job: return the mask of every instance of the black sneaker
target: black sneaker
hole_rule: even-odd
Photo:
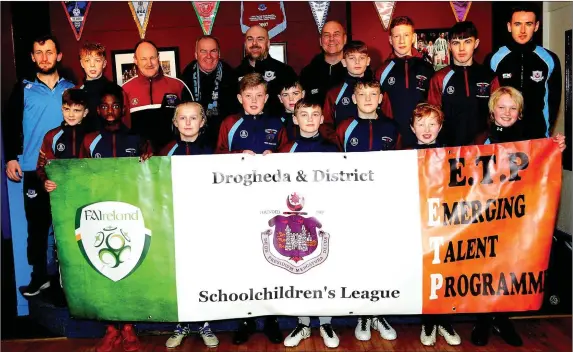
[[[239,327],[233,337],[233,343],[237,345],[243,344],[243,343],[247,342],[251,334],[253,334],[256,330],[256,322],[252,319],[245,319],[240,322]]]
[[[273,316],[274,317],[268,317],[265,319],[265,323],[263,331],[271,343],[276,344],[283,342],[283,336],[281,330],[280,330],[277,318]]]
[[[498,335],[508,344],[512,346],[518,347],[523,345],[523,341],[519,335],[516,331],[513,325],[510,320],[506,317],[495,317],[493,321],[493,330],[494,334]]]
[[[489,337],[491,326],[489,322],[479,321],[474,325],[471,335],[471,342],[476,346],[484,346],[488,344]]]
[[[50,287],[50,281],[46,279],[40,279],[32,278],[32,279],[29,284],[29,285],[21,287],[19,289],[23,296],[28,297],[30,297],[38,295],[41,291]]]

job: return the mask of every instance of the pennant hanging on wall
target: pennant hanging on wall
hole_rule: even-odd
[[[377,11],[379,18],[383,26],[384,30],[388,30],[393,14],[395,7],[395,1],[381,1],[379,2],[374,2],[375,7]]]
[[[144,39],[152,5],[152,1],[129,1],[128,4],[131,10],[134,19],[138,28],[139,34],[141,39]]]
[[[241,1],[241,16],[240,21],[242,33],[245,34],[250,27],[254,25],[259,25],[262,27],[267,29],[269,34],[269,39],[274,37],[286,29],[287,25],[286,16],[283,1],[259,2]]]
[[[466,18],[471,6],[472,1],[449,1],[457,21],[458,22],[465,21]]]
[[[81,37],[87,17],[91,1],[62,1],[62,5],[66,13],[67,18],[73,31],[77,41],[79,41]]]
[[[194,1],[192,3],[196,13],[198,19],[204,34],[206,35],[210,35],[212,30],[219,5],[220,1]]]
[[[318,28],[319,33],[321,33],[327,17],[330,1],[309,1],[310,8]]]

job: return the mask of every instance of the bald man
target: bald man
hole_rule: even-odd
[[[246,55],[236,70],[239,82],[245,74],[256,72],[260,73],[268,84],[268,90],[269,98],[265,107],[265,111],[272,116],[280,116],[284,112],[284,108],[278,98],[282,83],[296,81],[298,78],[293,68],[273,58],[269,54],[270,42],[267,30],[260,26],[256,25],[249,28],[246,33],[245,38],[245,51]]]
[[[135,46],[134,62],[137,68],[137,75],[123,84],[122,88],[125,92],[128,99],[125,103],[131,115],[131,126],[133,131],[151,142],[155,153],[173,138],[172,125],[172,119],[175,107],[182,97],[182,92],[186,90],[188,95],[193,99],[193,95],[182,81],[176,78],[164,76],[158,50],[153,42],[146,40],[142,40]]]
[[[319,42],[322,52],[314,57],[309,65],[305,66],[301,72],[300,81],[306,93],[306,97],[311,97],[323,103],[327,92],[332,88],[342,83],[347,73],[347,69],[342,65],[341,61],[343,57],[343,48],[347,41],[346,29],[338,21],[329,21],[323,27]],[[368,76],[372,74],[371,70],[368,66],[367,71]]]

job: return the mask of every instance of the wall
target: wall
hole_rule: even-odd
[[[551,23],[551,26],[546,26],[543,35],[543,46],[554,52],[560,58],[562,73],[564,76],[565,52],[565,31],[573,28],[573,4],[570,2],[545,2],[543,7],[544,9],[544,18],[547,23]],[[571,221],[572,208],[573,206],[571,196],[573,189],[573,172],[564,169],[563,174],[561,200],[557,224],[557,228],[562,231],[567,233],[572,234],[573,228]],[[564,118],[572,119],[572,116],[564,116],[564,96],[565,92],[563,92],[561,104],[555,129],[555,133],[560,132],[564,133]],[[569,146],[573,145],[569,142]]]
[[[60,40],[64,57],[64,64],[72,69],[78,79],[84,76],[77,58],[78,47],[86,40],[100,41],[108,47],[108,68],[105,74],[111,79],[111,50],[131,49],[139,39],[137,29],[128,6],[126,2],[92,2],[83,34],[79,44],[75,39],[60,2],[51,2],[50,13],[52,30]],[[179,46],[181,69],[194,58],[194,41],[202,32],[192,6],[190,2],[158,2],[153,2],[146,38],[152,40],[160,47]],[[287,29],[272,40],[274,42],[287,42],[288,62],[298,73],[319,52],[318,33],[308,2],[294,2],[286,1],[285,8],[288,23]],[[352,32],[353,39],[361,39],[371,46],[372,65],[375,69],[390,52],[388,41],[388,33],[384,31],[372,2],[352,2],[351,8]],[[221,39],[222,55],[233,67],[240,63],[243,51],[243,35],[240,29],[240,2],[222,2],[219,8],[212,34]],[[418,28],[450,28],[455,22],[455,18],[448,2],[398,2],[394,16],[407,15],[414,20]],[[480,62],[491,49],[491,2],[473,2],[467,19],[475,22],[480,32],[481,45],[476,57]],[[346,25],[346,2],[331,2],[327,20],[338,20]]]
[[[364,40],[369,47],[372,57],[371,66],[377,68],[380,64],[391,52],[389,41],[389,32],[384,31],[376,11],[372,2],[361,1],[352,3],[352,15],[351,20],[353,35],[353,39]],[[429,2],[397,2],[393,17],[402,16],[408,16],[414,21],[415,27],[419,29],[450,28],[457,22],[450,6],[449,2]],[[473,1],[466,20],[473,21],[478,30],[481,43],[476,52],[476,60],[481,63],[485,57],[492,49],[492,25],[491,2],[481,2]]]

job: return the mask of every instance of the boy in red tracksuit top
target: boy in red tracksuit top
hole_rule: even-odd
[[[338,143],[336,136],[336,129],[339,124],[346,119],[357,116],[357,110],[356,106],[352,101],[352,96],[354,91],[354,87],[358,81],[364,81],[371,80],[371,71],[367,70],[370,63],[370,59],[367,45],[361,41],[351,41],[344,45],[342,64],[347,69],[347,73],[343,83],[331,89],[327,92],[323,107],[324,123],[320,126],[320,131],[323,137],[334,143]]]
[[[204,130],[206,122],[206,116],[201,104],[194,102],[186,102],[177,105],[173,118],[173,123],[177,130],[177,137],[163,148],[158,155],[162,156],[185,155],[190,155],[213,154],[213,150],[204,138]]]
[[[338,146],[323,138],[319,133],[319,126],[323,123],[324,119],[321,106],[316,100],[308,99],[303,98],[296,103],[294,107],[294,114],[292,118],[292,124],[298,128],[297,137],[293,140],[288,142],[279,149],[279,153],[317,152],[339,152]]]
[[[262,75],[258,73],[251,73],[244,76],[240,82],[240,93],[237,97],[244,110],[244,114],[240,115],[230,115],[223,121],[220,128],[216,151],[217,154],[234,153],[261,154],[265,155],[277,151],[279,147],[289,140],[282,121],[280,117],[268,116],[263,110],[269,96],[267,93],[267,84]]]
[[[79,157],[80,148],[86,133],[86,126],[82,123],[88,112],[87,106],[88,100],[86,93],[80,89],[67,89],[62,96],[62,109],[64,120],[61,125],[47,132],[44,138],[40,151],[36,171],[40,180],[44,183],[44,187],[47,192],[52,192],[57,186],[54,182],[49,180],[45,171],[45,167],[50,160],[59,159],[70,159]]]
[[[412,112],[418,103],[426,100],[430,81],[434,73],[434,69],[431,63],[427,62],[420,53],[413,48],[415,36],[413,22],[409,17],[402,16],[392,19],[390,26],[390,35],[389,39],[392,46],[393,52],[376,72],[376,78],[380,83],[383,95],[382,110],[385,115],[395,120],[399,126],[402,139],[402,145],[407,148],[416,144],[416,138],[410,128],[410,119]]]
[[[122,123],[122,119],[125,112],[122,89],[114,84],[109,84],[102,91],[101,103],[97,108],[99,117],[103,120],[101,130],[90,133],[85,137],[80,150],[79,158],[133,157],[139,156],[144,160],[150,157],[152,154],[150,143],[131,131]]]

